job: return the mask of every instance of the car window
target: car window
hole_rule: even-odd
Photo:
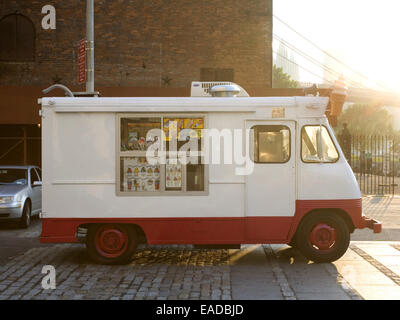
[[[35,183],[33,182],[40,181],[36,172],[33,168],[30,171],[31,184],[33,185]]]
[[[27,182],[27,170],[25,169],[4,168],[3,168],[0,168],[0,184],[26,184]]]
[[[39,168],[35,168],[41,182],[42,178],[41,169]]]

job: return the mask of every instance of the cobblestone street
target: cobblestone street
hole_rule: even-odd
[[[192,250],[182,247],[165,247],[157,249],[141,249],[136,255],[134,260],[130,265],[122,266],[106,266],[92,264],[87,255],[84,246],[78,245],[57,245],[50,248],[40,248],[32,249],[24,255],[3,266],[0,278],[0,299],[59,299],[191,299],[231,299],[231,284],[228,261],[229,255],[227,250]],[[41,272],[43,265],[53,265],[57,272],[57,290],[41,290],[41,281],[43,276]]]
[[[343,258],[333,264],[310,264],[295,250],[287,246],[277,246],[263,245],[246,246],[241,250],[209,250],[193,249],[189,246],[174,246],[144,247],[139,250],[131,264],[123,266],[104,266],[91,263],[83,245],[56,245],[49,247],[32,249],[0,266],[0,300],[13,299],[89,299],[134,300],[153,299],[163,300],[170,299],[210,299],[214,300],[247,299],[285,299],[289,300],[306,299],[339,299],[344,300],[369,298],[382,299],[400,299],[399,271],[397,263],[400,259],[400,252],[396,247],[386,243],[377,244],[357,242],[353,244]],[[41,272],[44,265],[53,265],[57,273],[55,290],[43,289],[41,283],[44,276]],[[382,267],[380,251],[387,256],[389,251],[397,265]],[[371,250],[374,256],[359,254]],[[359,270],[369,270],[365,275],[357,274]]]

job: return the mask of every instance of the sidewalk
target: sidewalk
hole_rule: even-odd
[[[352,240],[375,241],[400,241],[400,196],[368,196],[363,198],[363,213],[367,216],[382,222],[383,226],[382,234],[373,234],[370,229],[358,230],[357,229],[351,237]]]

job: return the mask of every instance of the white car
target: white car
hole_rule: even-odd
[[[0,221],[11,220],[18,221],[23,228],[26,228],[30,226],[32,216],[37,215],[41,212],[42,206],[42,188],[41,169],[35,166],[0,166]]]

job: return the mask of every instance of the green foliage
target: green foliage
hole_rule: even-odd
[[[338,120],[337,130],[340,132],[345,122],[351,135],[363,135],[367,136],[376,135],[389,135],[394,134],[393,125],[393,116],[386,110],[382,106],[374,104],[353,104],[344,110]]]
[[[298,86],[299,85],[297,81],[291,79],[289,75],[283,72],[283,69],[281,68],[276,67],[276,65],[273,65],[272,84],[274,89],[275,88],[297,88]]]

